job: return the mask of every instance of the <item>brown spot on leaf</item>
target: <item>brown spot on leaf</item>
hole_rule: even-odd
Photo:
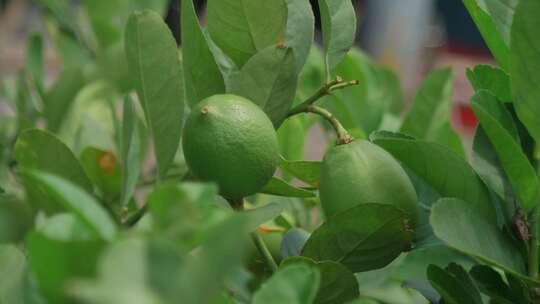
[[[109,174],[115,174],[116,170],[116,159],[114,155],[114,154],[109,151],[102,153],[98,158],[98,164],[100,169],[105,172]]]

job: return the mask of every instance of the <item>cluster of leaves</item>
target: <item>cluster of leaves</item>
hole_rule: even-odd
[[[89,0],[74,8],[68,1],[41,0],[47,34],[62,60],[63,69],[52,85],[46,84],[43,65],[43,39],[40,33],[29,36],[26,69],[13,81],[4,81],[2,92],[17,114],[0,122],[0,189],[0,286],[0,303],[177,303],[179,298],[186,303],[485,303],[529,303],[537,301],[540,222],[538,168],[540,133],[540,52],[540,41],[534,31],[539,27],[540,4],[535,0],[464,0],[500,67],[478,65],[467,72],[476,93],[471,104],[481,123],[475,135],[470,164],[461,142],[450,123],[452,72],[448,69],[436,70],[424,80],[404,120],[399,119],[404,104],[396,74],[374,63],[354,45],[356,17],[350,0],[320,0],[323,50],[313,44],[314,17],[308,0],[255,1],[208,0],[206,28],[201,27],[191,0],[181,1],[182,47],[180,51],[162,16],[167,1]],[[245,96],[264,109],[278,131],[281,154],[281,178],[274,177],[261,193],[249,198],[246,211],[233,211],[213,185],[192,182],[179,147],[183,121],[191,106],[208,96],[226,92]],[[316,195],[321,162],[303,160],[305,138],[314,125],[322,125],[330,147],[335,142],[326,122],[303,115],[287,118],[289,111],[338,75],[347,80],[359,80],[359,85],[336,91],[322,99],[321,105],[333,113],[356,138],[367,138],[387,151],[400,162],[414,184],[418,197],[420,220],[413,234],[404,228],[404,213],[392,206],[374,203],[360,205],[323,221]],[[276,270],[263,263],[269,259],[281,262]],[[532,216],[531,241],[527,231],[527,218]],[[294,180],[304,182],[305,188],[291,185]]]

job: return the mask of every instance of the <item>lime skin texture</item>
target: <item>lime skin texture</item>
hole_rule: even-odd
[[[417,196],[414,187],[405,171],[398,162],[386,151],[380,147],[366,140],[355,140],[350,143],[332,147],[324,156],[321,172],[320,189],[320,199],[325,216],[330,217],[360,204],[371,203],[390,204],[407,213],[413,229],[417,221],[418,212],[417,207]]]
[[[192,173],[202,181],[214,182],[218,185],[221,195],[230,200],[239,200],[247,196],[257,193],[272,177],[276,169],[279,159],[278,141],[276,132],[268,116],[255,104],[249,100],[239,96],[227,94],[210,96],[195,105],[186,121],[183,133],[182,145],[186,162]]]

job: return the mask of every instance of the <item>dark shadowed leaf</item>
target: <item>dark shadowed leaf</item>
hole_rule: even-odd
[[[178,149],[181,132],[184,107],[184,88],[181,64],[175,41],[169,29],[159,14],[148,10],[131,14],[126,26],[125,41],[125,48],[129,66],[141,104],[144,110],[149,129],[154,141],[159,176],[164,177]]]
[[[512,116],[506,109],[503,104],[496,99],[492,94],[484,90],[476,93],[472,100],[472,107],[479,120],[481,125],[494,147],[503,168],[514,191],[523,207],[527,211],[532,210],[538,202],[537,200],[540,194],[540,185],[534,169],[522,150],[520,145],[516,127],[513,122]]]
[[[427,269],[427,275],[430,282],[444,300],[444,303],[453,304],[467,303],[474,304],[482,304],[481,295],[469,276],[462,267],[455,264],[451,264],[446,269],[446,270],[434,265],[430,265]]]
[[[529,303],[520,298],[520,294],[516,295],[506,283],[500,273],[488,266],[482,265],[476,265],[470,270],[470,274],[475,281],[481,291],[492,299],[502,304]]]
[[[391,205],[375,204],[362,204],[337,214],[329,219],[312,233],[302,251],[302,255],[318,261],[330,260],[341,263],[354,273],[382,268],[391,262],[402,252],[408,249],[413,237],[413,233],[407,226],[407,216],[403,212]]]
[[[471,164],[479,176],[492,192],[496,195],[493,199],[494,205],[496,206],[496,199],[508,202],[513,202],[515,199],[515,195],[512,190],[510,183],[503,169],[496,151],[483,128],[480,125],[476,130],[473,141],[472,152],[472,159]],[[513,204],[506,204],[500,206],[499,214],[503,216],[498,220],[502,220],[502,224],[508,222],[513,215],[515,207]]]

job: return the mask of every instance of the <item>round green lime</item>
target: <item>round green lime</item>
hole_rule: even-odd
[[[356,140],[350,143],[333,147],[325,154],[321,170],[320,191],[320,197],[322,206],[327,218],[355,206],[366,203],[377,203],[394,205],[406,213],[414,226],[417,220],[417,197],[414,187],[405,171],[401,166],[388,152],[376,145],[366,140]]]
[[[195,105],[187,120],[184,128],[182,144],[186,162],[193,175],[204,181],[216,182],[219,187],[221,195],[233,201],[258,192],[272,177],[278,163],[278,142],[276,133],[272,123],[268,117],[259,107],[249,100],[239,96],[227,94],[211,96]]]

